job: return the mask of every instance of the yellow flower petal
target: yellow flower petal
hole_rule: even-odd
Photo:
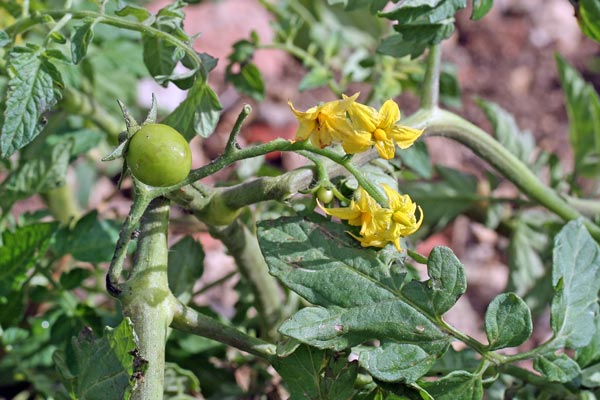
[[[401,149],[405,149],[411,146],[422,134],[424,130],[422,129],[417,129],[405,126],[394,126],[390,132],[391,136],[396,143]]]
[[[323,211],[327,214],[340,219],[344,220],[348,220],[355,219],[360,217],[361,213],[355,206],[354,208],[352,202],[350,207],[329,208],[321,207]]]
[[[383,141],[378,141],[374,144],[381,158],[386,159],[390,159],[394,158],[395,154],[395,147],[394,143],[391,139],[388,139]]]
[[[358,131],[358,130],[349,134],[343,135],[341,139],[343,150],[348,154],[354,154],[362,152],[368,150],[373,144],[370,133],[365,131]]]
[[[381,108],[379,112],[380,120],[379,127],[385,129],[393,127],[396,122],[400,119],[400,111],[398,106],[396,102],[392,100],[387,100]]]
[[[359,103],[353,102],[348,109],[348,111],[352,123],[356,130],[369,132],[372,133],[377,127],[379,120],[379,116],[377,110],[371,107]]]

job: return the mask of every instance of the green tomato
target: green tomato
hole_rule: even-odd
[[[164,187],[173,185],[178,183],[187,177],[191,168],[191,152],[189,144],[181,134],[169,126],[162,124],[145,124],[133,136],[130,140],[126,156],[127,165],[135,178],[148,185],[156,187]]]
[[[324,187],[320,187],[317,192],[317,197],[321,202],[325,204],[329,203],[333,200],[334,196],[333,191],[329,189]]]

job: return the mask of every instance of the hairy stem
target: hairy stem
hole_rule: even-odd
[[[171,327],[178,330],[212,339],[266,359],[270,359],[276,356],[276,346],[272,344],[246,334],[198,312],[178,301]]]
[[[132,320],[137,337],[141,357],[148,361],[148,369],[133,394],[131,399],[138,400],[159,400],[163,398],[165,355],[165,348],[168,328],[172,320],[176,301],[169,289],[167,272],[168,258],[168,246],[167,241],[169,208],[169,201],[164,198],[155,198],[149,205],[140,222],[140,235],[130,278],[121,287],[122,292],[120,298],[124,315]]]
[[[119,285],[119,280],[121,276],[126,256],[129,243],[137,225],[153,197],[144,190],[140,189],[141,185],[135,184],[135,198],[129,213],[120,231],[119,236],[106,278],[106,286],[109,293],[113,296],[118,297],[121,292]]]
[[[565,220],[584,218],[584,224],[590,233],[596,240],[600,240],[600,228],[582,215],[573,207],[553,190],[545,185],[535,176],[531,170],[509,151],[483,130],[453,113],[441,110],[433,110],[426,124],[425,134],[429,136],[440,136],[447,137],[461,143],[469,148],[475,153],[494,167],[505,177],[517,186],[527,196]]]
[[[439,96],[439,83],[441,63],[441,44],[435,44],[430,47],[427,59],[425,76],[422,88],[421,105],[421,109],[431,109],[438,106]]]
[[[30,16],[30,15],[20,18],[12,25],[6,28],[5,32],[11,36],[24,32],[33,26],[44,22],[43,16],[46,15],[56,19],[62,18],[66,15],[70,15],[71,19],[79,20],[84,19],[93,19],[96,23],[100,23],[124,29],[140,32],[152,36],[159,37],[169,43],[183,50],[193,63],[195,69],[201,70],[202,64],[202,60],[192,47],[170,34],[136,20],[113,16],[94,11],[77,11],[62,9],[64,10],[50,10]]]

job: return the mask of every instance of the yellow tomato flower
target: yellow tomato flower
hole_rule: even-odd
[[[386,229],[391,215],[390,210],[384,209],[360,186],[359,198],[356,202],[353,198],[348,207],[332,208],[327,208],[320,206],[326,214],[348,221],[349,225],[361,227],[360,235],[365,236],[373,235],[376,232]]]
[[[291,102],[287,102],[298,120],[299,126],[294,140],[302,141],[310,138],[312,144],[321,148],[328,146],[335,142],[339,142],[342,136],[352,133],[352,127],[347,117],[347,112],[348,108],[354,101],[358,97],[359,93],[349,97],[345,96],[342,100],[331,101],[311,108],[304,112],[299,111],[294,108]]]
[[[346,153],[353,154],[365,151],[372,146],[375,146],[380,156],[385,159],[390,159],[394,157],[395,153],[395,144],[402,149],[410,147],[414,142],[424,131],[421,130],[395,124],[400,120],[400,111],[397,104],[392,100],[388,100],[383,105],[379,111],[371,107],[358,103],[354,102],[349,105],[348,112],[355,131],[342,137],[342,145]]]
[[[408,195],[401,195],[387,185],[382,185],[388,199],[388,204],[391,211],[391,220],[387,232],[383,235],[389,242],[393,243],[398,250],[401,251],[400,240],[401,237],[405,237],[416,232],[421,225],[423,220],[423,210],[418,206],[419,214],[419,220],[415,214],[417,206]]]
[[[334,208],[325,208],[318,204],[327,214],[343,220],[347,220],[349,225],[361,227],[360,236],[349,234],[359,241],[363,247],[384,247],[389,243],[393,243],[397,250],[401,251],[400,239],[413,233],[421,226],[423,219],[423,210],[415,204],[408,195],[401,195],[386,184],[382,184],[383,188],[388,199],[388,207],[382,207],[361,187],[358,201],[352,200],[348,207]],[[418,220],[415,214],[418,208],[419,214]]]

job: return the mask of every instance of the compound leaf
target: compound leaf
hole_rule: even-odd
[[[372,354],[359,359],[359,363],[367,362],[374,371],[378,371],[378,362],[382,362],[380,375],[389,379],[392,374],[407,381],[413,381],[427,370],[428,356],[439,355],[447,349],[449,338],[432,320],[428,303],[415,299],[411,292],[403,292],[406,275],[400,271],[396,252],[386,251],[376,251],[359,247],[343,225],[330,222],[315,216],[310,219],[297,217],[284,218],[259,224],[258,232],[259,242],[271,274],[275,276],[285,285],[318,307],[309,307],[302,309],[281,325],[280,332],[317,348],[339,351],[365,342],[372,339],[379,339],[391,343],[412,345],[401,347],[389,344],[378,350],[368,350]],[[384,366],[401,350],[414,354],[415,347],[419,347],[424,359],[414,368],[399,364],[395,367],[388,363],[389,371],[385,373]],[[432,300],[433,308],[448,309],[446,301],[438,302],[438,292],[432,289],[430,293],[423,294],[425,287],[418,294]],[[460,274],[449,273],[449,281],[461,281]],[[440,285],[439,289],[448,282],[433,277],[431,281]],[[444,260],[434,258],[431,270],[437,270],[437,263]],[[446,289],[450,298],[455,291],[451,283]]]

